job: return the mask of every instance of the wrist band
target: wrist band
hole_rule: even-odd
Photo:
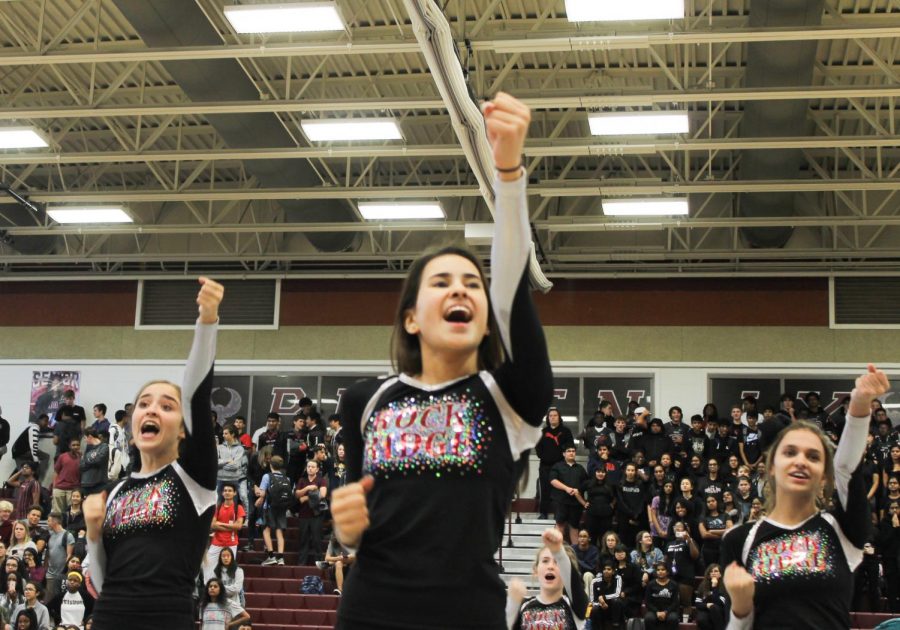
[[[524,163],[520,162],[517,166],[510,168],[502,168],[495,166],[495,170],[500,173],[515,173],[524,167]]]

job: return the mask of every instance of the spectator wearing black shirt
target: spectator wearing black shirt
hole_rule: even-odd
[[[728,433],[734,438],[736,443],[739,442],[743,435],[746,426],[743,421],[744,411],[742,405],[733,405],[730,414],[730,423],[727,424],[729,431]],[[735,447],[735,453],[737,450]]]
[[[702,543],[702,556],[704,565],[709,566],[717,561],[720,553],[721,539],[725,532],[732,527],[734,523],[729,516],[721,512],[721,501],[713,495],[707,495],[706,500],[706,512],[704,516],[699,522],[699,533]]]
[[[556,526],[565,538],[567,525],[569,529],[569,541],[574,545],[578,540],[578,529],[586,502],[581,493],[581,489],[588,479],[586,470],[575,461],[576,455],[576,449],[574,443],[566,446],[563,454],[564,460],[555,464],[550,471],[550,483],[554,490],[554,510]]]
[[[288,447],[287,474],[293,483],[296,483],[305,471],[309,446],[306,439],[308,431],[307,424],[308,416],[301,412],[295,415],[293,419],[293,430],[288,433]]]
[[[719,465],[717,459],[710,459],[707,465],[707,476],[697,481],[697,495],[705,502],[706,497],[713,496],[720,501],[723,494],[726,489],[730,488],[730,485],[725,483],[720,474]]]
[[[672,525],[673,536],[664,553],[671,563],[671,577],[678,583],[679,587],[682,605],[687,606],[691,605],[693,596],[696,560],[700,557],[700,551],[688,526],[683,521],[677,521]]]
[[[679,622],[679,591],[677,583],[669,579],[668,567],[665,562],[659,562],[656,567],[656,577],[647,586],[645,598],[646,612],[644,616],[644,624],[645,630],[678,630]]]
[[[815,423],[821,428],[825,429],[825,424],[828,418],[828,412],[820,406],[820,397],[818,392],[811,391],[806,394],[805,398],[807,415],[807,419]]]
[[[549,512],[553,512],[553,494],[550,479],[550,472],[553,466],[564,459],[563,455],[564,449],[570,445],[574,445],[574,438],[570,430],[562,424],[560,412],[556,407],[550,407],[546,415],[546,423],[543,428],[540,439],[535,447],[535,451],[539,460],[539,518],[546,519]]]
[[[306,474],[297,481],[295,492],[295,496],[300,503],[297,515],[299,519],[300,541],[298,562],[302,565],[314,565],[319,558],[321,551],[323,508],[321,502],[327,498],[328,490],[326,479],[321,474],[318,461],[314,459],[307,462],[306,467]]]
[[[643,599],[644,587],[642,580],[642,570],[629,560],[627,548],[624,544],[618,543],[614,550],[615,570],[617,575],[623,579],[623,590],[625,598],[624,604],[626,617],[630,618],[638,616]]]
[[[316,411],[311,411],[307,420],[307,433],[306,437],[307,447],[307,458],[312,459],[316,449],[319,445],[325,446],[326,440],[326,430],[321,415]]]
[[[886,517],[880,522],[876,544],[877,550],[881,556],[885,582],[887,587],[888,610],[893,613],[900,613],[900,502],[892,501],[889,505]]]
[[[612,529],[615,497],[615,485],[609,481],[609,476],[605,467],[597,467],[593,473],[593,477],[588,479],[582,486],[582,495],[587,503],[586,512],[586,525],[591,541],[597,541],[602,534]]]
[[[747,426],[738,444],[740,457],[743,463],[753,468],[761,461],[763,455],[761,446],[759,430],[757,426],[758,422],[758,416],[754,413],[747,413]]]
[[[9,423],[2,415],[2,408],[0,408],[0,458],[7,453],[7,446],[10,440],[10,427]]]
[[[714,563],[707,566],[704,578],[695,595],[694,606],[696,613],[696,622],[699,630],[725,630],[727,624],[729,600],[722,581],[722,575],[720,566]]]
[[[619,628],[624,620],[624,600],[623,579],[615,573],[614,563],[608,559],[602,566],[601,575],[593,580],[590,585],[591,593],[592,610],[590,619],[592,630],[613,630],[613,628]]]
[[[624,478],[617,488],[616,501],[617,532],[622,540],[632,541],[640,530],[647,527],[645,520],[648,501],[643,482],[637,478],[637,468],[633,462],[629,462],[625,466]]]
[[[83,431],[82,424],[73,416],[71,407],[65,406],[60,408],[57,417],[57,421],[53,429],[54,435],[53,441],[56,446],[56,457],[69,450],[72,439],[81,439]]]
[[[75,404],[75,394],[74,390],[71,389],[64,391],[62,403],[57,410],[57,422],[63,413],[67,413],[74,422],[78,424],[80,430],[85,429],[86,415],[85,409],[81,406]],[[68,449],[68,442],[64,445]]]
[[[646,449],[644,443],[645,438],[649,431],[650,411],[647,407],[637,407],[634,411],[634,420],[630,427],[631,439],[630,437],[629,446],[633,457],[634,453],[641,451],[646,455]]]
[[[328,420],[331,438],[330,439],[329,445],[331,457],[335,460],[337,460],[337,448],[344,443],[344,434],[342,426],[342,420],[340,415],[336,413],[329,415]]]
[[[661,456],[665,453],[671,454],[673,447],[671,439],[664,431],[663,421],[659,418],[653,418],[650,422],[649,427],[649,431],[645,433],[642,442],[643,450],[647,463],[651,468],[659,463]]]
[[[719,463],[721,467],[726,467],[729,457],[738,453],[738,443],[732,432],[731,426],[723,421],[718,427],[716,436],[710,440],[710,451],[711,457],[715,458]]]
[[[259,436],[257,444],[257,448],[261,450],[267,446],[271,446],[273,456],[277,455],[282,457],[285,461],[287,458],[287,447],[288,433],[280,430],[281,419],[279,414],[275,413],[268,413],[266,423],[266,431]]]
[[[620,467],[631,458],[631,447],[630,445],[631,435],[627,428],[627,423],[625,417],[619,416],[614,421],[614,430],[609,434],[610,442],[610,456],[617,464]]]
[[[709,447],[710,441],[704,429],[703,417],[699,415],[694,415],[691,419],[691,428],[687,433],[685,438],[689,460],[692,455],[697,455],[703,460],[709,459]]]
[[[608,444],[608,434],[613,430],[614,418],[612,415],[612,404],[606,400],[602,400],[599,404],[597,412],[589,419],[585,423],[585,427],[579,437],[584,447],[589,453],[594,453],[599,444],[598,438],[602,437]]]
[[[675,457],[681,459],[686,459],[688,445],[687,440],[687,435],[691,428],[684,422],[684,417],[682,409],[678,406],[674,406],[669,409],[669,416],[670,422],[664,425],[665,432],[672,442],[672,452]]]
[[[102,491],[109,482],[108,476],[109,446],[106,439],[92,427],[85,430],[86,444],[85,452],[80,461],[81,481],[81,489],[85,497],[91,494]]]

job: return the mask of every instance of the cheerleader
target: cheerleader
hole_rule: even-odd
[[[724,582],[732,603],[729,630],[759,629],[774,630],[846,630],[851,624],[849,612],[852,594],[852,573],[861,562],[870,524],[866,487],[859,465],[865,448],[871,402],[889,390],[888,377],[870,364],[867,373],[857,378],[851,397],[846,426],[835,454],[830,441],[816,424],[804,421],[794,422],[779,433],[766,456],[768,515],[753,523],[744,524],[729,531],[722,541],[722,565],[726,567]],[[835,508],[829,512],[820,509],[836,492]]]
[[[191,595],[208,539],[216,498],[217,454],[209,406],[219,307],[223,294],[222,285],[202,277],[197,298],[199,314],[192,347],[185,370],[182,387],[167,381],[151,381],[138,392],[132,417],[133,438],[140,456],[133,472],[109,492],[86,497],[83,508],[86,523],[92,585],[99,594],[93,616],[93,630],[155,630],[159,628],[186,630],[193,628]]]
[[[356,566],[345,582],[338,618],[338,628],[474,628],[500,630],[506,627],[504,612],[505,592],[492,556],[502,541],[502,528],[520,470],[525,468],[521,455],[539,440],[542,416],[552,397],[552,377],[544,336],[529,294],[527,269],[531,246],[521,153],[531,114],[526,106],[507,94],[500,94],[483,108],[497,174],[495,228],[492,251],[490,295],[478,259],[465,249],[449,247],[424,255],[412,264],[402,290],[392,343],[397,375],[357,383],[342,395],[340,414],[344,422],[348,485],[333,492],[331,511],[339,542],[356,551]]]
[[[572,562],[570,555],[571,549],[564,547],[562,534],[556,529],[546,529],[542,537],[543,546],[539,549],[534,562],[532,575],[538,580],[540,587],[539,596],[526,598],[525,584],[515,577],[510,583],[506,608],[507,626],[509,630],[542,630],[548,628],[559,630],[582,630],[585,624],[584,617],[588,602],[586,594],[580,582],[580,575],[576,562]],[[621,593],[621,578],[615,575],[609,562],[609,575],[619,587],[610,590],[618,598]],[[602,588],[591,586],[595,593],[606,592]],[[603,578],[596,578],[593,583],[602,582]],[[616,611],[621,611],[616,600]]]

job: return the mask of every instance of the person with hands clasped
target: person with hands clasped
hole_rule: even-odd
[[[584,626],[584,612],[587,607],[587,598],[580,582],[580,574],[563,546],[563,535],[556,529],[546,529],[542,536],[543,546],[539,549],[534,562],[532,575],[538,579],[540,590],[538,596],[526,599],[526,589],[522,580],[514,579],[510,582],[506,607],[507,630],[541,630],[545,628],[553,628],[557,630],[581,630]]]
[[[804,421],[794,422],[779,433],[770,447],[766,459],[767,487],[767,517],[732,529],[723,537],[721,560],[725,569],[724,584],[732,601],[728,630],[758,629],[773,630],[844,630],[852,626],[849,613],[852,594],[852,573],[861,561],[870,526],[870,517],[866,483],[860,472],[860,463],[865,449],[871,402],[888,392],[890,386],[886,375],[869,363],[867,372],[856,379],[840,444],[835,453],[831,442],[817,425]],[[835,493],[834,510],[821,509]]]
[[[166,380],[151,381],[138,392],[131,420],[135,445],[140,456],[129,476],[115,486],[109,494],[99,493],[86,497],[83,507],[90,560],[90,580],[99,597],[94,608],[93,630],[156,630],[160,628],[186,630],[194,628],[191,595],[207,542],[216,501],[217,455],[209,404],[213,374],[219,306],[224,292],[222,285],[202,277],[197,298],[199,315],[181,387]]]
[[[391,352],[397,375],[355,383],[342,395],[339,412],[344,425],[347,484],[332,493],[331,512],[338,540],[356,554],[355,566],[345,583],[336,627],[410,629],[443,628],[500,630],[506,626],[504,614],[505,590],[492,555],[501,543],[504,518],[525,462],[521,455],[540,439],[541,413],[552,399],[552,375],[543,332],[529,293],[528,264],[531,248],[522,153],[531,111],[517,99],[502,93],[482,107],[496,170],[495,232],[492,245],[490,289],[477,257],[464,248],[449,246],[426,253],[411,265],[401,293],[394,325]]]

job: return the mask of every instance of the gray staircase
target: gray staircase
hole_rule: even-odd
[[[508,545],[510,538],[508,526],[504,528],[502,551],[502,570],[500,577],[507,585],[515,576],[524,581],[530,594],[535,594],[537,589],[532,577],[532,569],[537,551],[541,544],[541,536],[544,530],[554,526],[553,519],[539,520],[536,513],[528,514],[522,513],[522,524],[512,523],[512,546]],[[500,551],[493,557],[500,563]]]

